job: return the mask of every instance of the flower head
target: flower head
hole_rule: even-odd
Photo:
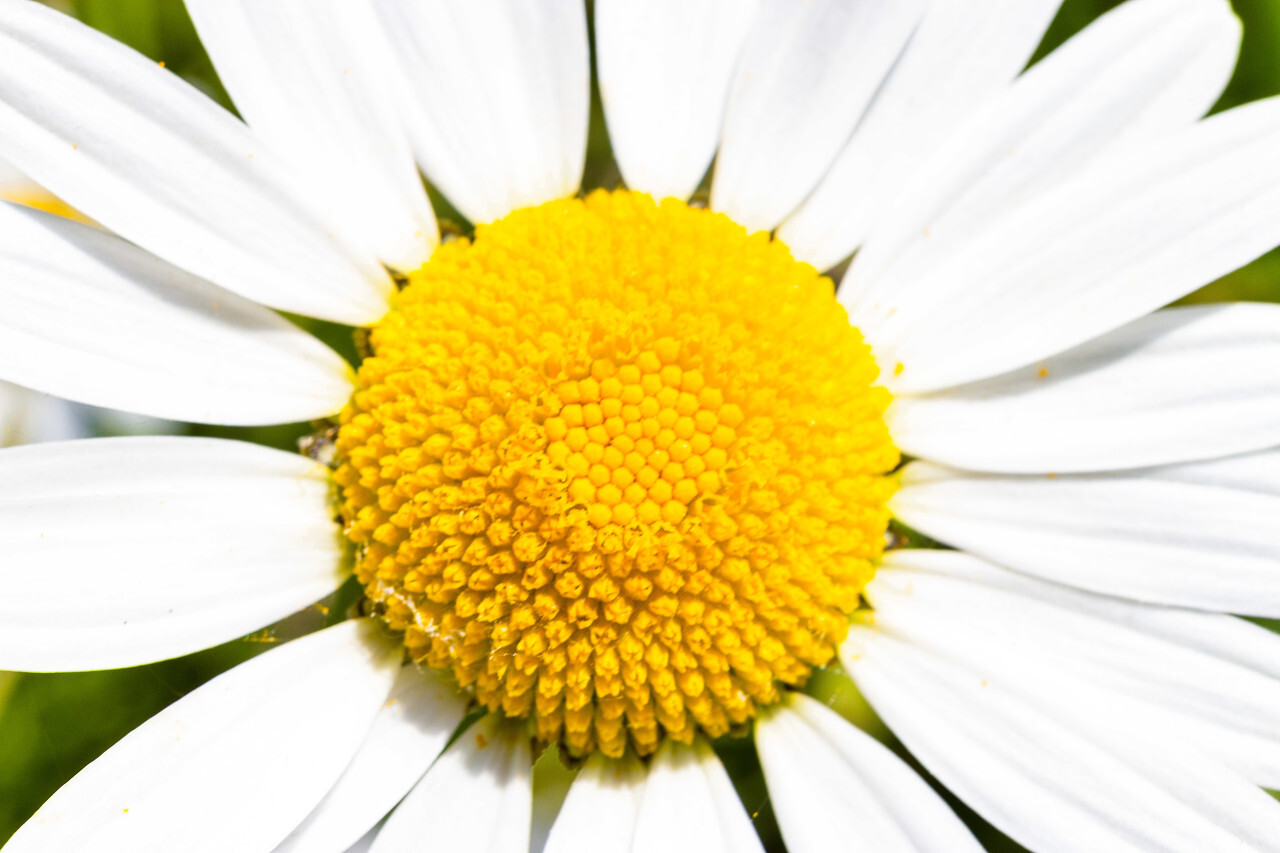
[[[878,369],[826,280],[763,234],[750,237],[727,217],[634,194],[600,192],[583,200],[548,202],[479,228],[475,240],[444,245],[398,295],[390,313],[372,329],[353,400],[342,414],[335,444],[346,534],[360,547],[356,573],[414,660],[451,671],[489,710],[534,719],[538,739],[565,745],[571,755],[653,753],[665,735],[688,744],[696,732],[720,737],[832,660],[884,544],[891,471],[899,461],[882,420],[889,394],[873,385]]]
[[[1280,243],[1275,157],[1280,105],[1265,101],[1201,121],[1232,70],[1240,27],[1221,0],[1130,0],[1024,72],[1058,2],[596,2],[594,24],[601,97],[625,189],[579,192],[590,103],[588,12],[577,0],[187,2],[243,123],[147,60],[37,3],[0,1],[0,152],[115,234],[20,208],[0,207],[0,377],[80,401],[226,426],[319,420],[309,457],[227,440],[183,438],[99,440],[0,451],[6,596],[0,604],[0,667],[37,671],[124,666],[175,656],[240,636],[314,602],[355,573],[366,613],[270,651],[200,687],[121,741],[55,795],[5,850],[307,850],[528,849],[537,831],[549,850],[760,850],[761,843],[709,739],[752,735],[787,848],[978,850],[966,826],[900,757],[803,692],[810,676],[839,662],[916,760],[994,825],[1031,849],[1276,849],[1280,810],[1257,785],[1280,785],[1280,638],[1225,613],[1280,615],[1274,512],[1280,489],[1280,316],[1269,306],[1157,309]],[[271,308],[358,326],[363,358],[355,369]],[[577,773],[560,809],[535,809],[534,756],[545,750]],[[417,168],[477,227],[443,243]],[[955,549],[894,547],[891,517]],[[688,203],[714,156],[708,206]],[[822,276],[857,250],[847,273]]]

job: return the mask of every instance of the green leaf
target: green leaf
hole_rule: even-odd
[[[129,0],[125,3],[118,0],[76,0],[74,8],[77,16],[86,23],[154,59],[160,60],[161,36],[159,23],[161,0]]]

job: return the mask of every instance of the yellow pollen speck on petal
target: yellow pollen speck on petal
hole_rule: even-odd
[[[487,709],[530,720],[534,736],[578,754],[651,754],[666,736],[688,743],[699,730],[714,738],[733,730],[833,658],[883,546],[897,454],[882,418],[889,399],[869,350],[834,297],[832,284],[763,232],[752,235],[722,215],[630,192],[599,193],[518,211],[464,239],[444,244],[396,296],[391,312],[369,331],[369,348],[336,441],[341,517],[357,552],[357,576],[414,661],[451,672]]]

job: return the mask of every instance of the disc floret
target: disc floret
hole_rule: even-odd
[[[438,251],[397,296],[392,312],[370,331],[371,355],[358,370],[358,390],[340,418],[337,477],[347,535],[358,547],[357,575],[415,661],[449,671],[489,709],[531,719],[535,736],[577,754],[652,753],[665,735],[687,743],[699,729],[712,737],[724,734],[831,660],[883,547],[892,470],[899,460],[882,419],[889,398],[865,343],[833,296],[832,284],[763,233],[750,235],[724,216],[629,192],[599,193],[522,210]]]

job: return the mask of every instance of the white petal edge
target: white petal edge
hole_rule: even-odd
[[[301,421],[329,416],[340,410],[353,391],[351,367],[333,351],[272,311],[179,270],[111,234],[40,211],[0,202],[0,299],[6,307],[0,315],[0,378],[79,402],[177,420],[230,425],[256,425]]]
[[[1023,70],[1058,9],[1062,0],[956,0],[932,3],[909,45],[849,142],[826,175],[801,207],[780,226],[778,236],[798,258],[824,271],[848,256],[865,238],[877,218],[912,179],[917,169],[977,110],[982,108]]]
[[[747,814],[722,764],[706,742],[699,737],[690,747],[668,739],[653,757],[636,819],[632,853],[763,853],[763,848]]]
[[[402,667],[390,694],[354,758],[322,802],[273,853],[339,853],[362,838],[390,812],[435,761],[464,717],[468,701],[437,674],[410,664]]]
[[[790,0],[764,0],[738,62],[728,100],[711,191],[711,209],[725,213],[749,231],[771,230],[803,201],[835,160],[903,50],[924,12],[925,0],[822,0],[800,4]]]
[[[802,694],[789,694],[782,705],[761,717],[755,725],[755,740],[775,814],[790,853],[820,853],[840,849],[874,850],[880,853],[981,853],[982,848],[965,826],[920,776],[880,743],[814,699]]]
[[[381,824],[372,829],[363,837],[345,851],[345,853],[369,853],[376,838],[377,833],[381,828]]]
[[[435,849],[457,853],[528,853],[532,804],[532,760],[528,740],[516,726],[503,724],[496,715],[490,714],[462,733],[393,812],[375,840],[371,853],[408,853],[422,848],[423,840],[428,838]]]
[[[652,0],[643,4],[624,0],[598,0],[595,6],[596,59],[600,90],[615,159],[628,187],[661,198],[687,199],[697,189],[717,149],[731,76],[760,0]]]
[[[1280,680],[1280,636],[1240,618],[1224,614],[1149,604],[1094,593],[1042,580],[997,566],[965,552],[931,549],[897,549],[885,553],[882,564],[887,569],[900,569],[949,575],[1019,594],[1033,601],[1038,600],[1082,611],[1090,615],[1246,668],[1275,680]]]
[[[1258,616],[1280,617],[1280,476],[1276,476],[1267,492],[1235,488],[1213,481],[1214,462],[1193,465],[1209,482],[1179,482],[1177,465],[1108,475],[1026,476],[976,475],[917,461],[902,471],[902,486],[889,503],[894,516],[933,538],[1005,566],[1065,584],[1142,601]],[[1280,451],[1271,450],[1228,460],[1229,470],[1255,464],[1275,470],[1280,466]]]
[[[913,278],[950,256],[987,226],[1074,175],[1105,152],[1157,138],[1201,118],[1217,100],[1233,72],[1242,28],[1225,0],[1131,0],[1105,14],[1036,65],[972,119],[960,137],[930,162],[875,227],[839,287],[842,303],[864,316],[884,317],[879,305],[895,302],[894,288],[909,288]]]
[[[60,198],[117,233],[162,258],[227,289],[274,308],[355,325],[372,323],[385,313],[393,285],[380,264],[347,246],[317,211],[317,206],[288,162],[252,135],[248,128],[187,83],[146,58],[72,18],[37,3],[0,3],[0,153]]]
[[[276,648],[208,682],[133,731],[61,788],[6,844],[5,853],[136,853],[140,851],[181,850],[196,853],[267,853],[319,801],[355,752],[391,688],[400,650],[377,635],[378,629],[366,620],[353,620]]]
[[[36,193],[44,192],[42,187],[8,161],[0,158],[0,197],[8,200],[17,201]]]
[[[425,263],[439,238],[436,221],[386,83],[387,45],[369,4],[347,0],[293,0],[265,3],[249,0],[186,0],[186,6],[223,83],[256,136],[287,155],[325,195],[327,219],[342,223],[344,232],[352,235],[369,254],[402,271],[414,271]]]
[[[443,194],[473,223],[488,223],[516,209],[575,194],[581,182],[588,125],[590,80],[586,12],[582,0],[502,0],[486,3],[450,3],[443,0],[373,0],[393,45],[399,68],[397,87],[401,114],[420,165]]]
[[[598,853],[630,853],[647,776],[647,768],[630,752],[622,759],[609,759],[598,753],[588,759],[576,777],[551,829],[543,853],[577,853],[588,850]]]
[[[1110,731],[1105,713],[1091,727],[1062,719],[1056,712],[986,674],[873,628],[854,626],[840,657],[871,705],[928,771],[992,824],[1024,846],[1043,852],[1090,850],[1156,850],[1185,853],[1213,850],[1274,851],[1280,834],[1280,807],[1266,794],[1220,764],[1159,732]]]
[[[882,295],[870,297],[853,322],[874,331],[872,345],[887,363],[904,366],[888,383],[896,393],[922,393],[989,377],[1056,354],[1138,318],[1242,266],[1280,244],[1280,173],[1270,154],[1280,142],[1280,98],[1224,112],[1150,145],[1135,145],[1102,160],[974,238],[939,267],[930,266],[908,285],[896,278],[882,282],[886,292],[896,290],[892,306]],[[1000,258],[980,259],[989,252],[1000,252]]]
[[[885,415],[894,441],[904,453],[953,467],[997,473],[1069,473],[1140,468],[1244,453],[1280,445],[1280,305],[1246,303],[1175,308],[1158,312],[1079,347],[1004,376],[929,395],[896,397]]]
[[[1217,630],[1221,621],[1237,622],[1255,656],[1271,656],[1273,665],[1280,660],[1280,637],[1237,619],[1110,598],[1046,582],[997,567],[959,551],[889,554],[875,581],[867,587],[877,631],[894,635],[979,670],[992,682],[1000,683],[1084,727],[1104,726],[1116,732],[1157,733],[1174,744],[1193,746],[1261,786],[1280,787],[1280,722],[1273,710],[1280,705],[1280,681],[1275,674],[1197,643],[1206,629]],[[1145,623],[1169,617],[1182,620],[1181,631],[1163,635]]]
[[[179,437],[127,437],[44,444],[0,450],[0,571],[6,592],[0,600],[0,669],[31,671],[91,670],[130,666],[179,656],[234,639],[304,608],[334,590],[344,578],[340,532],[333,519],[329,470],[302,456],[235,441]]]

